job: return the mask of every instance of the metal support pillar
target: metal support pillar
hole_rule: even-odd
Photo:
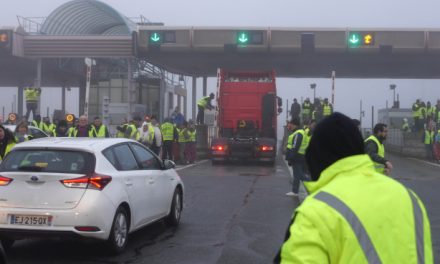
[[[66,86],[64,83],[62,87],[61,102],[61,107],[64,115],[66,112]]]
[[[207,76],[204,76],[203,79],[203,95],[204,97],[207,96]]]
[[[82,80],[79,87],[79,116],[83,115],[84,113],[85,98],[86,90],[86,81],[87,80],[83,79]]]
[[[197,86],[197,77],[193,76],[192,79],[192,118],[195,122],[196,118],[197,100],[197,92],[196,94]]]
[[[42,82],[42,58],[39,58],[37,61],[37,75],[36,77],[34,86],[37,88],[41,88]],[[38,101],[37,114],[42,114],[40,113],[41,109],[41,95],[40,98]]]
[[[131,59],[127,59],[128,77],[127,75],[128,81],[128,92],[127,99],[128,107],[127,120],[130,120],[134,111],[134,105],[136,102],[136,88],[135,81],[133,78],[133,59],[129,58]]]
[[[20,118],[23,116],[23,111],[24,93],[24,88],[23,84],[20,83],[18,87],[17,106],[17,113]]]
[[[187,97],[188,96],[184,96],[183,99],[183,110],[182,112],[186,118],[188,117],[187,114],[188,110],[187,112],[187,100],[188,102]],[[195,121],[194,119],[191,120]]]
[[[165,75],[163,70],[161,70],[161,77],[159,91],[159,98],[160,96],[159,105],[159,121],[160,119],[162,123],[164,119],[165,108],[166,106],[165,102],[166,84],[165,79]]]

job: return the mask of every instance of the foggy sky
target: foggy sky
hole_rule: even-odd
[[[403,0],[395,1],[373,0],[366,1],[346,0],[333,1],[325,0],[275,0],[271,1],[237,0],[212,1],[208,0],[188,0],[184,1],[170,0],[153,1],[137,0],[105,0],[105,2],[127,17],[138,17],[142,15],[154,22],[163,22],[169,26],[250,26],[273,27],[297,27],[378,28],[431,28],[440,29],[440,21],[438,13],[440,9],[440,0]],[[436,101],[440,96],[440,80],[381,80],[336,79],[336,92],[335,109],[349,115],[354,118],[359,118],[359,102],[363,99],[365,114],[364,119],[369,120],[364,126],[370,126],[371,112],[371,105],[377,108],[384,108],[387,100],[391,106],[392,93],[389,89],[389,84],[393,83],[397,84],[396,92],[400,94],[401,107],[409,107],[416,98],[420,98],[424,100]],[[27,17],[46,17],[56,8],[68,0],[0,0],[2,15],[0,19],[0,26],[18,26],[16,15]],[[331,98],[330,79],[278,79],[279,94],[284,100],[289,99],[289,105],[294,97],[298,98],[313,97],[313,93],[309,87],[310,82],[317,83],[317,96]],[[10,106],[11,100],[11,95],[6,96],[0,96],[0,106]],[[209,79],[209,91],[215,90],[215,81]],[[201,89],[201,80],[197,86]],[[281,120],[286,116],[283,112]],[[48,105],[42,105],[43,110]]]

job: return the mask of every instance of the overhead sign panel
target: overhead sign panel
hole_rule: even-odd
[[[255,45],[262,45],[264,37],[263,36],[263,32],[261,31],[238,31],[236,34],[236,44],[240,46]]]
[[[374,46],[375,41],[374,33],[372,32],[349,32],[348,35],[347,42],[347,46],[350,48],[358,48],[364,46]]]
[[[189,50],[191,45],[190,28],[174,27],[170,27],[164,28],[163,26],[157,27],[153,27],[149,26],[144,28],[140,28],[136,39],[138,52],[159,51],[178,51]]]

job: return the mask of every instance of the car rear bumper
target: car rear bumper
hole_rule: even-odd
[[[106,240],[110,233],[114,215],[116,209],[106,196],[98,191],[87,191],[84,196],[76,208],[59,210],[51,209],[38,209],[12,208],[0,207],[0,236],[14,238],[27,238],[51,236],[58,237],[70,236],[75,237],[85,237]],[[10,215],[52,216],[52,223],[47,226],[15,225],[10,223]],[[88,232],[80,231],[74,228],[79,226],[95,227],[99,228],[99,231]]]

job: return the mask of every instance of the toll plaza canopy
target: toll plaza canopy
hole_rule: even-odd
[[[54,10],[45,20],[40,33],[48,35],[130,35],[136,28],[136,24],[111,7],[101,2],[92,0],[77,0],[65,3]]]

